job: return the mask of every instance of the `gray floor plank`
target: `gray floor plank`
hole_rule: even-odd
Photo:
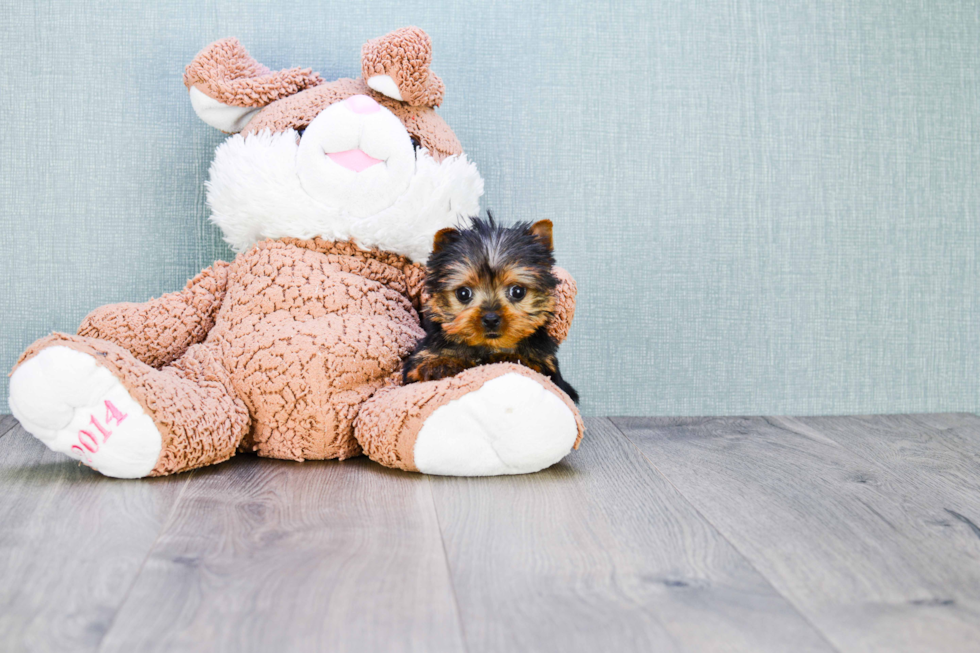
[[[245,457],[189,475],[133,482],[107,479],[48,450],[0,415],[0,651],[186,650],[471,650],[828,650],[857,651],[967,651],[980,637],[980,417],[960,414],[848,418],[615,419],[629,439],[604,420],[592,420],[584,448],[550,470],[536,475],[485,479],[430,478],[388,471],[365,460],[300,465]]]
[[[942,429],[962,427],[971,429],[972,433],[971,438],[976,442],[980,442],[980,434],[976,430],[980,424],[980,416],[973,413],[919,413],[908,416],[924,424],[929,424]]]
[[[427,477],[388,470],[365,459],[296,463],[241,456],[215,467],[199,470],[192,486],[183,495],[172,521],[159,540],[104,641],[104,651],[432,651],[462,651],[462,637]]]
[[[956,414],[918,414],[909,416],[913,421],[926,427],[940,431],[942,435],[936,439],[942,444],[970,460],[980,468],[980,417],[973,414],[954,413]]]
[[[0,599],[0,650],[5,652],[34,651],[95,651],[165,522],[187,477],[132,482],[105,478],[62,455],[52,453],[18,426],[0,439]]]
[[[776,590],[654,470],[607,419],[592,419],[582,448],[557,466],[532,476],[482,478],[433,478],[433,492],[469,650],[473,653],[488,651],[821,651],[834,650]]]
[[[0,437],[2,437],[15,428],[18,424],[17,420],[11,415],[0,415]]]
[[[770,418],[789,430],[813,430],[829,437],[842,446],[892,471],[896,480],[907,485],[906,492],[914,492],[921,500],[929,500],[953,517],[948,526],[966,529],[965,533],[976,533],[974,527],[980,523],[980,436],[980,419],[975,418],[966,424],[951,416],[934,415],[926,416],[878,416],[856,417]]]
[[[815,428],[789,430],[778,421],[761,418],[614,418],[614,422],[645,454],[653,466],[662,472],[770,581],[842,651],[976,651],[980,633],[980,541],[969,529],[950,527],[949,516],[933,497],[899,479],[887,467],[855,454]]]

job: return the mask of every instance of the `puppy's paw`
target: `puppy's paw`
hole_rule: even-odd
[[[443,356],[438,353],[427,350],[420,350],[411,356],[403,377],[407,383],[434,381],[454,376],[468,368],[463,361],[451,357]]]

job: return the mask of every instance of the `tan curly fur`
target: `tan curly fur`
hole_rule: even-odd
[[[375,75],[388,75],[395,81],[404,102],[412,106],[423,106],[433,107],[441,105],[444,95],[444,84],[429,68],[433,57],[430,37],[422,30],[417,27],[406,27],[394,31],[382,37],[368,41],[362,48],[362,76],[366,80]]]
[[[184,289],[141,304],[127,303],[96,308],[81,324],[78,335],[54,334],[33,344],[22,356],[18,365],[50,345],[63,345],[90,355],[109,369],[153,418],[164,438],[162,454],[151,475],[166,475],[225,460],[239,450],[255,451],[258,455],[292,460],[346,458],[360,454],[363,446],[382,463],[409,469],[416,431],[412,427],[438,407],[512,368],[486,365],[479,374],[462,375],[457,382],[396,387],[402,362],[423,334],[417,312],[423,301],[424,267],[393,253],[361,250],[352,243],[286,238],[261,242],[229,263],[220,262],[196,276]],[[551,389],[550,380],[525,368],[519,369]]]
[[[243,107],[263,107],[275,101],[323,83],[323,79],[308,68],[294,68],[273,72],[252,58],[236,38],[225,38],[212,43],[199,53],[185,69],[184,84],[189,89],[196,85],[207,95],[227,105]]]

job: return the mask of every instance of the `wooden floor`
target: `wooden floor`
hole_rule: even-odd
[[[582,448],[548,471],[529,476],[468,479],[433,477],[387,470],[366,460],[298,464],[243,456],[218,466],[169,478],[134,481],[106,479],[46,449],[8,417],[0,417],[0,651],[471,651],[980,651],[980,417],[961,414],[826,418],[592,418]]]

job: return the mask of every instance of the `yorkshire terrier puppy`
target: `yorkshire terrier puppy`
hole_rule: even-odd
[[[404,383],[435,380],[454,375],[470,367],[499,362],[520,363],[547,376],[577,403],[579,393],[562,378],[556,355],[559,346],[546,330],[555,308],[554,290],[558,282],[552,272],[554,264],[551,221],[544,220],[507,227],[498,226],[489,212],[486,220],[476,218],[468,229],[446,228],[435,235],[432,253],[427,262],[426,289],[429,296],[423,308],[423,325],[426,335],[403,366]]]

